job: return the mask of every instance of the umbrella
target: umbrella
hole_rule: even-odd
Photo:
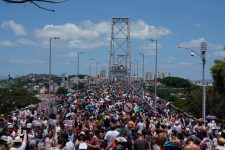
[[[68,97],[72,96],[72,93],[67,93],[66,96]]]
[[[217,117],[213,115],[207,115],[205,118],[208,120],[213,120],[217,119]]]

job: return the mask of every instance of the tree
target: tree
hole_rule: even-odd
[[[85,85],[83,82],[79,82],[78,87],[80,89],[84,89]],[[77,83],[73,84],[72,89],[75,90],[77,89],[77,84],[75,84]]]
[[[63,94],[64,95],[68,93],[68,90],[64,87],[60,87],[57,91],[56,93],[59,94]]]
[[[215,63],[213,67],[210,70],[214,81],[214,85],[217,91],[222,94],[223,93],[225,92],[225,61],[219,60],[215,60],[214,63]]]
[[[38,7],[39,8],[49,11],[55,12],[54,11],[56,10],[52,9],[49,9],[45,7],[40,6],[40,3],[60,3],[68,1],[69,0],[1,0],[8,3],[21,4],[27,3],[31,3]]]
[[[2,89],[0,97],[0,113],[6,114],[16,109],[16,108],[21,109],[19,108],[24,108],[29,105],[32,104],[36,104],[40,102],[41,101],[36,98],[35,98],[33,94],[30,93],[26,90],[20,86],[14,85],[12,85],[8,88],[6,88]]]
[[[182,78],[176,77],[166,77],[161,80],[159,81],[168,87],[175,88],[190,88],[191,86],[191,85],[190,81]]]

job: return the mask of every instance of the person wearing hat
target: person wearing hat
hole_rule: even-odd
[[[9,149],[12,150],[25,150],[27,141],[27,132],[25,129],[23,132],[24,136],[23,137],[23,141],[20,136],[17,136],[13,141],[13,146]]]
[[[86,136],[86,135],[84,131],[81,131],[80,134],[79,134],[77,139],[75,143],[75,148],[79,150],[81,149],[84,150],[82,149],[87,149],[87,144],[86,139],[87,141]]]
[[[9,145],[9,139],[6,135],[2,135],[4,136],[1,136],[0,141],[0,150],[7,150],[9,146],[8,143]]]

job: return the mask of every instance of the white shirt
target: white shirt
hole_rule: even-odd
[[[22,142],[22,144],[19,148],[11,147],[10,150],[25,150],[26,146],[26,143],[24,142]]]
[[[137,125],[138,131],[138,133],[142,133],[142,132],[144,129],[144,124],[141,122],[140,121]]]
[[[113,131],[107,131],[105,136],[104,139],[105,140],[107,140],[107,143],[108,145],[112,143],[112,142],[119,134],[119,132],[115,130]]]
[[[61,150],[75,150],[75,148],[74,144],[70,141],[66,143],[66,146]]]

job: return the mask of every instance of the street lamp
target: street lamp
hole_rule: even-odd
[[[182,47],[180,46],[176,48],[180,49],[184,49],[192,51],[191,52],[191,56],[195,56],[193,55],[195,54],[200,57],[200,58],[202,61],[202,117],[204,120],[205,122],[206,108],[206,97],[205,82],[205,66],[206,60],[205,56],[207,48],[207,44],[206,42],[202,42],[201,45],[201,53],[196,52],[194,49],[189,48],[185,47]]]
[[[135,63],[132,62],[131,64],[133,65],[133,71],[132,69],[133,72],[132,81],[135,81],[135,69],[136,71],[135,67]]]
[[[142,99],[144,99],[144,53],[140,53],[140,54],[142,57]]]
[[[137,82],[138,80],[138,70],[139,72],[138,65],[138,61],[139,60],[135,59],[136,65],[136,70]]]
[[[90,65],[89,72],[89,76],[88,81],[89,89],[90,91],[90,83],[91,71],[91,66],[92,68],[91,64],[94,59],[90,58],[89,61],[90,59]]]
[[[80,54],[82,54],[84,53],[79,51],[77,54],[78,54],[78,58],[77,67],[77,91],[78,93],[79,85],[79,58]]]
[[[52,44],[52,40],[61,39],[58,37],[50,37],[49,43],[50,41],[49,55],[49,104],[48,102],[49,108],[49,113],[50,111],[50,101],[51,87],[51,57],[52,53],[51,55]]]
[[[61,39],[58,37],[50,37],[50,45],[49,58],[49,95],[50,97],[51,89],[51,57],[52,53],[51,55],[52,44],[52,40]]]
[[[156,50],[155,61],[155,68],[154,83],[154,106],[156,109],[157,95],[157,64],[158,62],[157,61],[158,57],[157,59],[158,55],[157,57],[158,53],[158,40],[152,39],[150,39],[150,41],[155,42],[156,46]]]

